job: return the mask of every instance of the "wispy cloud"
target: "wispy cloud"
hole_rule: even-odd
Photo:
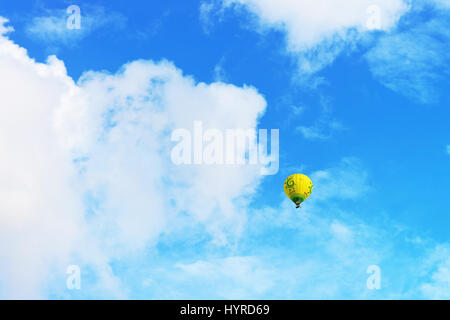
[[[320,101],[321,107],[321,113],[318,119],[310,126],[306,126],[302,125],[295,128],[305,139],[312,140],[326,140],[332,138],[335,133],[346,130],[348,129],[338,120],[333,117],[332,112],[331,100],[322,96]],[[294,111],[295,114],[295,108]]]
[[[211,29],[212,28],[214,24],[213,22],[213,18],[220,17],[223,13],[223,9],[216,10],[218,8],[216,4],[212,2],[202,2],[199,9],[199,18],[202,24],[203,31],[207,34],[209,34]]]
[[[347,129],[339,121],[335,120],[328,120],[322,117],[319,121],[312,126],[301,126],[297,127],[297,131],[301,133],[305,139],[314,140],[326,140],[331,138],[334,132],[341,131]]]
[[[449,45],[450,40],[449,23],[450,12],[443,12],[431,20],[414,27],[409,28],[405,31],[382,37],[376,46],[368,52],[366,57],[372,72],[379,81],[392,90],[409,97],[421,103],[433,103],[439,100],[437,88],[444,83],[448,84],[450,56]]]
[[[39,41],[43,41],[48,44],[57,45],[73,46],[78,42],[97,30],[102,29],[106,32],[111,32],[111,30],[121,29],[125,26],[127,19],[122,13],[108,11],[104,8],[99,6],[81,6],[81,29],[71,29],[67,28],[67,23],[69,16],[65,9],[46,9],[45,15],[33,17],[30,23],[26,26],[26,30],[29,36]]]
[[[433,4],[439,8],[450,8],[450,1],[448,0],[430,0],[430,3]]]
[[[344,158],[337,166],[324,170],[317,171],[313,173],[312,178],[317,186],[314,191],[315,195],[314,199],[321,201],[332,199],[356,199],[361,197],[368,193],[370,189],[368,182],[368,174],[359,160],[354,158]]]
[[[439,245],[434,248],[425,262],[423,266],[423,271],[427,279],[424,284],[422,284],[420,288],[426,299],[450,299],[450,245]]]
[[[216,297],[222,299],[249,299],[263,295],[273,287],[277,278],[276,271],[266,267],[264,261],[257,257],[245,256],[232,256],[224,258],[207,260],[202,260],[189,264],[178,264],[175,266],[183,272],[185,278],[189,278],[198,283],[203,283],[202,289],[197,287],[197,297]],[[215,286],[209,286],[208,283],[215,283]]]

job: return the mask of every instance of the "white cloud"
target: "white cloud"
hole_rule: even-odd
[[[222,5],[219,10],[226,8],[245,8],[258,18],[260,26],[282,30],[286,32],[288,50],[299,57],[300,69],[302,73],[312,73],[331,63],[343,49],[354,44],[361,34],[371,30],[370,21],[377,20],[377,28],[384,31],[388,31],[394,27],[399,19],[409,8],[407,1],[399,0],[347,0],[343,1],[325,0],[312,1],[306,0],[221,0]],[[202,5],[204,15],[212,12],[211,2]],[[369,8],[377,8],[376,15]]]
[[[146,61],[139,61],[126,65],[120,74],[110,76],[100,73],[89,73],[82,77],[79,84],[80,90],[76,92],[60,110],[61,121],[57,125],[63,130],[70,128],[63,143],[79,157],[89,158],[83,177],[87,187],[95,194],[107,193],[103,204],[108,212],[114,212],[114,216],[107,216],[108,221],[114,220],[121,228],[110,241],[116,242],[145,244],[147,240],[155,240],[165,225],[175,217],[177,212],[186,211],[206,226],[219,242],[227,241],[223,226],[227,224],[226,233],[237,232],[244,218],[239,214],[237,200],[244,194],[252,194],[260,178],[256,168],[241,166],[185,166],[177,167],[170,162],[170,152],[173,145],[167,132],[179,128],[191,129],[194,120],[202,120],[204,128],[256,128],[258,116],[265,110],[265,100],[252,88],[240,88],[220,83],[208,85],[183,76],[171,63],[165,62],[158,64]],[[102,215],[98,215],[96,224],[105,225]],[[130,197],[129,202],[121,199],[124,194]]]
[[[9,32],[15,31],[14,30],[11,26],[6,26],[6,25],[9,21],[9,20],[5,18],[0,16],[0,35],[3,35]]]
[[[66,76],[64,65],[54,57],[50,57],[47,64],[36,63],[26,55],[26,51],[5,38],[0,36],[0,94],[1,98],[0,119],[0,144],[3,151],[0,163],[0,189],[2,201],[0,207],[0,251],[2,263],[2,288],[9,297],[31,298],[40,296],[42,287],[54,269],[63,271],[84,241],[89,242],[83,219],[83,211],[78,192],[71,188],[75,174],[69,154],[62,151],[55,141],[57,134],[52,124],[52,116],[59,104],[62,94],[72,89],[74,84],[70,78]],[[93,251],[86,254],[94,265],[101,259],[90,255]]]
[[[168,62],[136,61],[124,66],[116,75],[88,71],[77,84],[67,75],[63,62],[52,56],[45,65],[30,59],[25,50],[4,37],[0,37],[0,146],[3,151],[0,161],[0,253],[1,295],[8,298],[30,298],[49,297],[45,288],[58,288],[58,294],[67,295],[63,288],[68,264],[79,264],[82,270],[91,270],[97,276],[83,289],[97,297],[123,297],[128,293],[110,265],[111,261],[155,244],[160,235],[189,230],[201,226],[216,244],[225,245],[238,236],[246,218],[242,211],[260,181],[259,169],[242,166],[226,167],[205,166],[177,167],[170,162],[170,131],[175,128],[191,128],[194,120],[202,120],[205,127],[224,128],[254,128],[267,103],[253,87],[240,88],[222,83],[198,83]]]

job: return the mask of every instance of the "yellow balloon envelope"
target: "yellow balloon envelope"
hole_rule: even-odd
[[[303,174],[293,174],[287,178],[284,184],[284,190],[287,196],[295,203],[297,208],[299,208],[301,203],[307,199],[311,194],[313,189],[313,185],[311,179],[307,176]]]

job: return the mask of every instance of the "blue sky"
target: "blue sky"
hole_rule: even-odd
[[[450,299],[450,261],[448,191],[450,187],[449,75],[450,71],[450,4],[444,0],[414,1],[343,1],[337,9],[331,0],[316,1],[323,9],[305,1],[211,0],[197,1],[110,1],[15,1],[0,4],[0,16],[14,31],[0,28],[1,112],[5,122],[0,133],[3,148],[9,155],[0,165],[0,188],[8,202],[0,206],[3,215],[0,251],[0,297],[71,299],[86,298],[185,299],[213,298],[340,299]],[[170,130],[191,125],[196,119],[215,127],[280,129],[280,169],[276,175],[262,176],[246,166],[226,168],[220,166],[174,167],[170,159]],[[282,185],[287,176],[298,171],[310,175],[316,188],[300,212],[284,196]],[[66,288],[66,266],[79,264],[83,281],[80,291]],[[81,8],[81,30],[66,29],[66,8],[74,3]],[[379,265],[382,276],[380,291],[366,288],[368,266]],[[380,11],[377,30],[366,29],[370,14],[365,10],[374,3]]]

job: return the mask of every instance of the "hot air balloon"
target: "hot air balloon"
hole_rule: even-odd
[[[311,179],[307,176],[303,174],[293,174],[287,178],[284,184],[284,190],[287,196],[296,204],[296,208],[300,208],[300,204],[308,198],[311,194],[313,189],[313,185]]]

